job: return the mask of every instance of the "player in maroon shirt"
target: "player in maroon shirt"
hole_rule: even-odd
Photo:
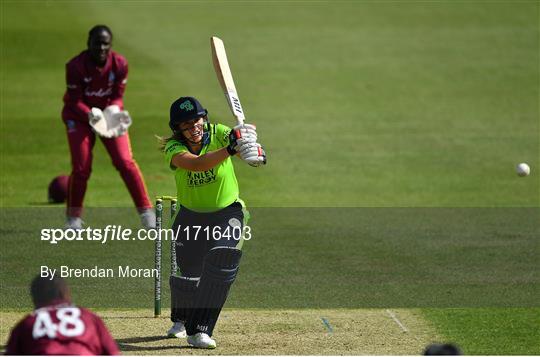
[[[17,324],[11,332],[6,351],[6,355],[118,355],[120,351],[101,319],[89,310],[71,304],[69,288],[62,278],[56,277],[52,279],[38,276],[31,283],[31,296],[36,309]]]
[[[126,59],[119,54],[111,50],[112,42],[112,32],[107,26],[97,25],[90,30],[87,44],[88,48],[69,61],[66,66],[66,74],[67,88],[63,99],[64,105],[62,112],[62,118],[66,126],[71,156],[72,170],[70,177],[67,204],[67,228],[82,229],[82,222],[81,218],[83,201],[91,171],[92,161],[92,150],[96,140],[96,135],[89,124],[92,107],[103,109],[111,105],[117,105],[123,111],[123,96],[127,81],[128,67]],[[155,218],[142,175],[138,166],[132,156],[129,134],[125,134],[112,138],[100,138],[127,187],[139,212],[143,226],[150,228],[155,227]]]

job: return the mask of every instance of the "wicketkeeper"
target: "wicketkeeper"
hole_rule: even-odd
[[[67,228],[82,229],[82,213],[83,201],[92,167],[92,152],[97,136],[101,139],[115,167],[119,172],[139,212],[142,224],[146,228],[155,228],[155,215],[146,188],[142,174],[132,155],[130,140],[127,130],[132,121],[129,114],[123,107],[123,97],[127,82],[128,66],[126,58],[111,50],[113,33],[107,26],[97,25],[90,30],[87,44],[88,48],[70,60],[66,65],[66,75],[67,87],[63,100],[62,118],[65,124],[71,156],[72,170],[69,181],[67,204]]]
[[[182,97],[171,104],[169,125],[174,135],[163,140],[163,150],[167,164],[174,173],[177,187],[177,196],[180,207],[172,227],[178,234],[176,245],[176,259],[182,276],[170,277],[172,307],[171,318],[173,325],[167,334],[172,337],[186,337],[190,345],[200,348],[216,348],[216,342],[211,338],[214,328],[231,286],[237,276],[246,226],[248,215],[243,202],[239,197],[239,190],[231,156],[237,156],[255,168],[266,163],[265,152],[257,141],[256,126],[245,124],[231,129],[224,125],[209,123],[207,110],[193,97]]]

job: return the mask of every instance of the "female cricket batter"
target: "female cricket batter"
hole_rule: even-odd
[[[92,151],[97,135],[92,131],[89,121],[92,115],[91,108],[96,107],[102,109],[111,105],[117,105],[123,110],[123,96],[127,80],[128,67],[126,59],[119,54],[111,50],[113,34],[107,26],[98,25],[90,29],[87,44],[88,48],[69,61],[66,66],[67,89],[64,96],[64,106],[62,112],[62,118],[66,126],[69,146],[71,155],[72,171],[70,175],[67,202],[67,219],[66,228],[81,229],[83,224],[81,218],[83,201],[91,171],[92,161]],[[155,227],[155,218],[142,175],[132,156],[129,135],[127,133],[114,138],[100,138],[128,189],[141,217],[141,221],[144,227],[149,228]]]
[[[265,153],[257,142],[257,134],[254,126],[246,124],[231,129],[221,124],[213,124],[208,121],[207,110],[193,97],[181,97],[171,104],[169,125],[174,135],[164,140],[163,145],[167,165],[174,171],[180,208],[172,227],[174,232],[178,232],[176,247],[176,259],[182,275],[170,277],[172,307],[171,318],[173,325],[167,334],[171,337],[186,337],[190,345],[200,348],[216,348],[216,342],[211,338],[213,330],[228,294],[229,289],[236,277],[241,256],[241,247],[246,227],[247,213],[239,196],[239,188],[230,156],[237,155],[252,166],[258,166],[266,163]]]

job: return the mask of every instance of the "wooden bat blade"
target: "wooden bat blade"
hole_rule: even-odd
[[[243,124],[245,118],[244,114],[236,89],[230,68],[227,57],[223,41],[217,37],[213,36],[211,39],[211,44],[213,63],[219,83],[224,93],[232,113],[235,117],[239,124]]]

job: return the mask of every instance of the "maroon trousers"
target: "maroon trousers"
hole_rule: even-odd
[[[95,144],[96,136],[88,123],[79,121],[67,120],[66,124],[68,141],[71,155],[72,171],[70,176],[67,203],[67,216],[80,217],[82,213],[83,202],[85,193],[87,188],[87,182],[91,174],[92,162],[92,150]],[[119,172],[134,202],[136,207],[140,210],[152,207],[146,188],[142,174],[132,155],[130,140],[128,133],[116,138],[100,138],[112,160],[112,163]]]

